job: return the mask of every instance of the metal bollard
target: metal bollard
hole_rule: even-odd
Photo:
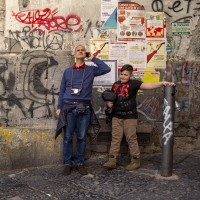
[[[174,133],[174,122],[175,102],[175,86],[165,86],[164,89],[164,105],[163,118],[164,118],[163,122],[163,126],[162,145],[162,165],[161,176],[167,177],[172,176],[173,164],[173,153]]]

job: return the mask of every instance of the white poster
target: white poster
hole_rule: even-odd
[[[112,60],[117,60],[118,64],[118,67],[120,67],[124,65],[125,64],[127,64],[129,59],[128,58],[128,44],[125,42],[110,42],[109,58]]]
[[[93,86],[109,86],[113,85],[113,84],[117,79],[117,61],[115,60],[103,60],[111,69],[112,70],[108,73],[101,76],[98,76],[94,78]],[[91,66],[95,66],[95,64],[91,61],[85,61],[85,64]]]
[[[146,43],[145,39],[135,39],[129,43],[129,64],[131,64],[136,71],[142,68],[146,68]]]
[[[133,2],[119,2],[118,4],[118,8],[117,27],[118,31],[117,38],[118,36],[118,41],[131,41],[135,38],[145,38],[145,12],[144,7],[140,5]]]
[[[101,0],[101,21],[103,25],[111,15],[116,8],[117,8],[118,0]]]

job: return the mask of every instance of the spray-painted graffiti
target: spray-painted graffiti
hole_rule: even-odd
[[[154,97],[145,97],[145,99],[137,106],[137,110],[140,115],[144,116],[147,120],[154,121],[159,118],[159,113],[161,113],[161,111],[159,99],[158,99]]]
[[[193,17],[200,16],[200,15],[198,12],[200,9],[200,2],[195,1],[191,0],[183,0],[169,1],[170,3],[168,6],[163,3],[165,1],[161,0],[152,0],[152,10],[155,12],[159,12],[164,11],[167,16],[169,17],[173,17],[173,14],[176,13],[181,13],[186,16],[182,18],[180,18],[177,20],[175,21],[186,20],[191,19]]]
[[[137,109],[140,118],[145,118],[146,120],[153,121],[158,120],[162,114],[161,103],[160,97],[140,95],[141,96],[138,96],[143,98],[139,98]],[[105,101],[104,103],[101,96],[102,94],[108,87],[98,87],[93,89],[94,96],[93,94],[92,105],[93,103],[95,113],[99,119],[104,119],[106,118],[105,113],[106,105]]]
[[[12,149],[19,148],[19,145],[29,146],[31,142],[37,142],[37,145],[40,146],[44,146],[46,151],[53,154],[54,155],[59,156],[60,152],[59,151],[55,151],[55,145],[57,141],[55,141],[52,137],[52,133],[35,131],[32,131],[28,129],[24,129],[16,131],[17,130],[9,129],[10,128],[5,129],[1,127],[0,128],[0,136],[1,146],[6,145],[7,149]]]
[[[180,84],[182,85],[191,83],[195,81],[200,80],[200,63],[194,62],[185,62],[187,61],[181,62],[176,62],[168,61],[166,66],[166,70],[161,72],[161,80],[171,81],[177,83],[175,84]]]
[[[54,81],[56,68],[58,66],[58,62],[54,59],[55,55],[48,52],[48,56],[44,51],[38,51],[34,52],[26,51],[23,56],[21,64],[18,68],[14,70],[16,73],[9,72],[8,66],[14,65],[4,58],[0,58],[0,77],[1,91],[0,95],[1,109],[1,120],[9,127],[9,115],[17,108],[21,111],[22,115],[21,117],[29,118],[33,118],[37,116],[37,118],[55,118],[55,99],[58,94],[58,89]]]
[[[104,93],[104,91],[109,88],[103,87],[99,87],[97,88],[93,88],[93,96],[92,100],[93,108],[97,117],[100,119],[104,119],[106,118],[105,111],[106,107],[106,103],[103,100],[101,96],[103,91]]]
[[[164,100],[164,110],[163,114],[164,118],[163,129],[163,137],[164,145],[168,145],[167,144],[169,140],[173,135],[173,126],[172,117],[170,113],[171,113],[171,109],[172,109],[169,105],[167,100],[165,98]]]
[[[199,93],[200,89],[200,82],[198,81],[195,82],[189,86],[189,93],[190,99],[192,103],[190,103],[190,107],[191,119],[194,120],[199,121],[200,117],[200,91]]]
[[[50,68],[54,67],[58,65],[58,63],[54,58],[53,56],[47,56],[43,54],[39,55],[34,52],[25,51],[23,58],[23,63],[20,65],[25,66],[24,81],[22,82],[27,83],[27,85],[23,84],[23,91],[24,95],[27,99],[34,100],[34,102],[42,103],[47,101],[46,100],[45,96],[49,94],[53,95],[58,94],[54,91],[57,90],[57,89],[53,83],[53,81],[49,90],[46,86],[45,86],[43,81],[42,80],[46,79],[46,80],[50,78],[50,76],[49,72]],[[54,79],[55,73],[55,68],[52,75],[51,80]]]
[[[51,10],[50,8],[46,8],[42,10],[27,10],[16,13],[13,12],[13,16],[14,16],[16,20],[24,24],[27,24],[32,26],[32,28],[38,28],[42,29],[43,28],[49,32],[58,31],[67,31],[78,32],[82,31],[82,27],[81,20],[79,16],[75,14],[70,14],[66,17],[57,15],[58,9]]]
[[[16,52],[17,50],[20,51],[23,49],[31,48],[32,49],[39,49],[41,48],[45,50],[57,50],[62,49],[63,43],[63,34],[55,32],[50,34],[46,33],[42,30],[41,29],[37,29],[31,30],[31,28],[27,26],[25,26],[22,31],[9,31],[9,38],[7,44],[7,48],[9,51],[10,52]]]
[[[73,52],[74,46],[75,48],[76,43],[75,39],[64,43],[64,37],[70,32],[56,32],[48,33],[40,28],[32,28],[28,26],[24,26],[20,32],[19,30],[13,31],[9,30],[9,36],[6,41],[6,49],[11,53],[22,52],[20,51],[28,49],[32,49],[36,50],[36,49],[48,51],[46,50],[60,50],[64,49]],[[86,27],[83,33],[83,38],[88,37],[92,38],[93,36],[93,32],[94,28],[95,27],[91,28],[92,22],[89,20],[87,20],[84,26]],[[98,27],[98,20],[95,24],[96,28],[94,29],[100,32],[100,31]]]

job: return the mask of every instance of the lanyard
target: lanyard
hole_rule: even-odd
[[[83,82],[85,74],[85,67],[84,69],[81,83],[79,90],[82,90],[83,86]],[[72,67],[72,71],[71,84],[71,90],[73,87],[73,74],[74,76],[73,71],[74,69]]]

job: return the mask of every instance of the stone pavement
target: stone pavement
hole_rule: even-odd
[[[128,158],[124,156],[118,160],[122,163],[117,169],[110,171],[104,170],[101,166],[106,160],[106,155],[94,156],[85,162],[90,174],[86,176],[82,176],[75,170],[73,170],[71,175],[65,177],[62,173],[63,165],[55,165],[11,171],[0,172],[0,200],[23,200],[27,199],[32,200],[48,200],[52,199],[63,200],[143,200],[200,200],[200,151],[193,151],[195,152],[183,153],[174,153],[173,176],[166,178],[160,176],[160,173],[162,154],[142,155],[142,167],[134,172],[129,172],[125,170],[125,166],[128,162]]]

